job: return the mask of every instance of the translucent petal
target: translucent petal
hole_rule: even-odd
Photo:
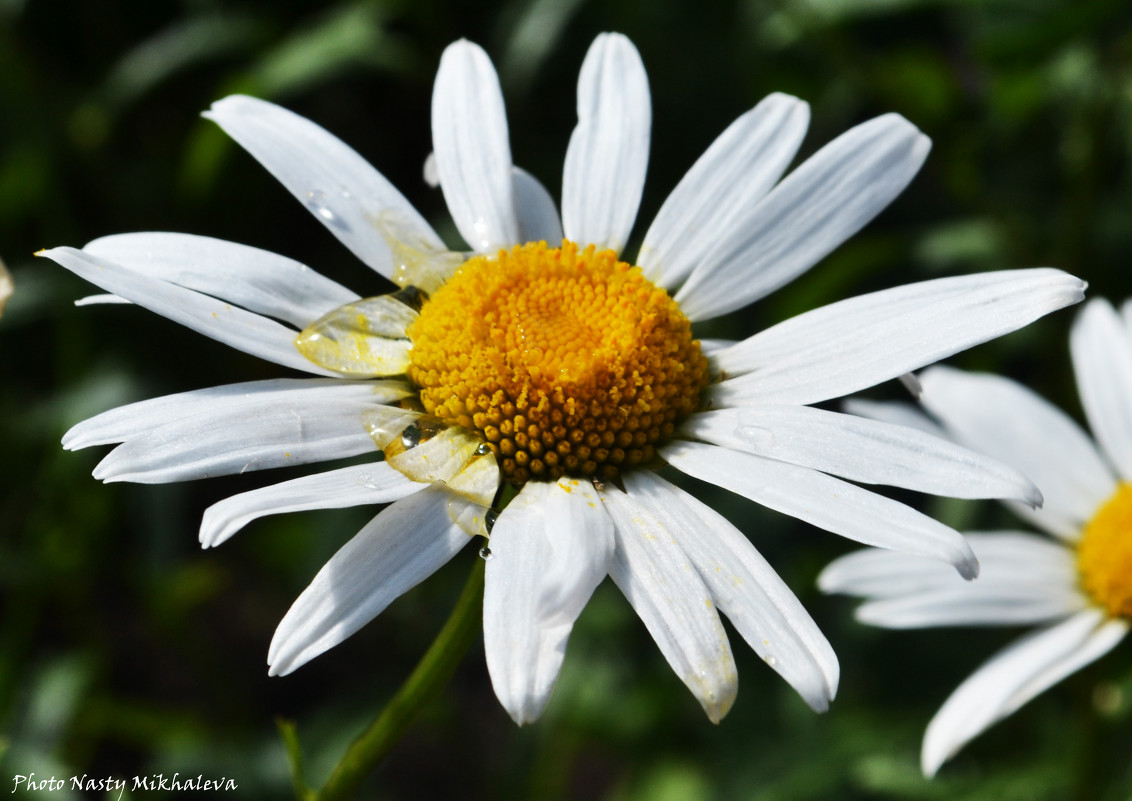
[[[418,315],[417,311],[399,300],[396,295],[384,295],[337,307],[309,325],[296,337],[296,345],[300,352],[315,364],[344,375],[360,378],[399,375],[405,373],[410,363],[409,352],[412,346],[406,331]]]
[[[451,491],[485,506],[491,505],[500,482],[499,469],[494,455],[477,432],[458,426],[450,426],[432,418],[421,418],[404,431],[399,439],[395,439],[384,448],[387,462],[393,467],[415,481],[426,483],[444,481]]]

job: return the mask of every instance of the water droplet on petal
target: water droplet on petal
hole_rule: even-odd
[[[479,552],[479,556],[485,561],[492,559],[492,553],[490,548],[484,545]]]
[[[777,663],[777,659],[772,655],[768,654],[763,657],[765,663],[773,668]]]
[[[404,449],[410,449],[419,445],[422,440],[423,432],[421,426],[416,423],[412,423],[403,430],[401,437],[401,442]]]
[[[499,512],[494,509],[489,509],[485,515],[485,529],[490,534],[499,516]]]
[[[331,209],[327,201],[326,193],[318,190],[307,191],[307,205],[310,211],[328,224],[340,229],[348,229],[349,225],[336,213]]]
[[[769,450],[775,444],[775,436],[772,430],[762,427],[745,425],[738,428],[737,433],[739,437],[757,451]]]

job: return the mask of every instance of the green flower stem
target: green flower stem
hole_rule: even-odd
[[[316,790],[297,787],[300,797],[313,801],[328,801],[349,798],[363,779],[397,743],[425,704],[435,697],[452,676],[458,664],[477,637],[480,627],[484,578],[484,561],[476,558],[474,567],[448,620],[413,672],[372,724],[349,748],[340,760],[321,789]]]

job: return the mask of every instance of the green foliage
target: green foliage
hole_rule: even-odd
[[[385,290],[258,166],[197,114],[236,90],[274,99],[317,121],[359,149],[449,236],[441,198],[420,179],[429,144],[429,94],[440,51],[461,35],[484,44],[502,73],[516,159],[556,192],[574,111],[574,84],[585,47],[603,29],[626,32],[642,51],[654,97],[653,152],[638,233],[688,166],[725,125],[772,90],[799,94],[814,107],[807,154],[854,123],[887,110],[903,113],[934,139],[933,156],[910,190],[864,232],[801,279],[750,310],[706,325],[702,336],[741,337],[802,310],[848,295],[938,275],[1036,265],[1059,265],[1089,280],[1093,296],[1132,296],[1132,12],[1123,0],[739,0],[721,3],[515,0],[500,4],[347,0],[332,3],[108,0],[0,1],[0,250],[17,287],[0,325],[0,776],[200,774],[235,779],[241,800],[289,798],[292,777],[275,720],[295,721],[305,757],[305,780],[315,786],[403,682],[451,611],[473,552],[412,592],[351,640],[287,678],[268,678],[263,664],[273,627],[322,563],[367,519],[364,509],[261,520],[220,549],[201,553],[195,537],[202,509],[226,495],[268,483],[261,474],[170,486],[101,485],[89,476],[99,454],[62,452],[57,441],[70,424],[127,400],[277,374],[267,366],[130,306],[71,307],[92,290],[32,253],[121,231],[189,231],[253,244],[300,259],[367,295]],[[950,798],[1127,801],[1132,795],[1132,648],[1125,647],[1047,693],[975,741],[931,783],[918,774],[918,747],[926,722],[953,688],[1014,631],[891,633],[857,627],[844,600],[818,596],[812,579],[847,544],[717,491],[709,499],[749,534],[813,613],[843,660],[842,690],[827,716],[815,716],[755,655],[735,644],[743,688],[731,716],[714,728],[669,670],[619,593],[603,585],[578,623],[555,696],[542,722],[517,730],[494,700],[478,646],[362,789],[364,798],[713,799],[776,801]],[[955,359],[961,365],[1013,374],[1069,410],[1078,409],[1065,347],[1070,311]],[[970,527],[1003,521],[993,504],[940,503],[925,508],[950,522]]]

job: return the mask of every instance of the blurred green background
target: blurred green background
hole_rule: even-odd
[[[420,177],[428,150],[430,89],[441,50],[456,37],[476,40],[492,54],[505,88],[514,157],[558,194],[580,60],[596,33],[617,29],[633,38],[648,69],[655,107],[650,171],[634,243],[679,177],[726,124],[773,90],[808,99],[815,115],[803,156],[864,118],[892,110],[907,116],[934,140],[933,154],[912,187],[865,231],[795,283],[752,308],[701,329],[703,336],[739,336],[838,297],[940,275],[1038,265],[1061,266],[1089,280],[1091,293],[1118,300],[1132,294],[1132,7],[1124,0],[815,0],[789,2],[516,0],[500,3],[361,0],[333,3],[116,0],[0,0],[0,249],[17,287],[0,323],[0,791],[18,774],[128,777],[158,773],[235,779],[241,800],[288,798],[289,778],[274,719],[295,720],[315,783],[403,680],[446,618],[475,554],[472,548],[348,641],[286,679],[266,677],[266,649],[276,623],[319,567],[373,512],[366,509],[265,518],[214,552],[196,547],[200,512],[219,498],[296,474],[249,475],[167,486],[102,485],[89,476],[103,449],[65,454],[58,438],[79,419],[123,402],[221,383],[278,376],[280,371],[132,306],[73,307],[72,301],[95,290],[32,252],[124,231],[180,230],[232,239],[299,258],[367,296],[387,291],[257,164],[198,115],[213,101],[238,90],[275,100],[335,131],[381,170],[456,244],[441,198]],[[575,629],[560,683],[542,722],[518,730],[494,700],[478,645],[447,688],[366,784],[360,797],[380,799],[823,799],[1132,799],[1132,647],[1128,643],[978,738],[931,783],[918,774],[918,750],[924,726],[952,689],[1017,631],[884,632],[854,625],[848,600],[818,596],[812,582],[824,563],[853,546],[718,491],[696,488],[748,533],[810,609],[842,658],[842,689],[829,714],[817,717],[735,637],[742,691],[728,719],[713,727],[667,666],[620,594],[607,581]],[[1013,374],[1081,418],[1066,354],[1070,310],[952,360],[953,364]],[[987,527],[1011,522],[996,505],[908,499],[956,526]]]

